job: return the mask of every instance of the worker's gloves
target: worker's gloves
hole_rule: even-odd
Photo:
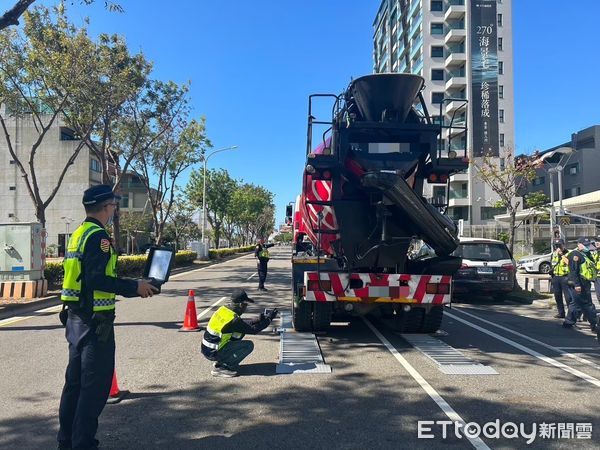
[[[272,309],[274,310],[270,311],[269,315],[267,315],[267,319],[268,317],[271,322],[278,314],[278,309]]]

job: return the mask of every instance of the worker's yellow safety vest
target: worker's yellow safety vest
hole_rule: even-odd
[[[70,237],[63,264],[64,270],[64,275],[61,296],[61,300],[65,302],[79,302],[81,297],[82,285],[82,263],[85,246],[89,237],[94,233],[105,230],[97,224],[90,222],[84,222]],[[93,312],[106,311],[111,311],[115,309],[115,294],[97,290],[93,290]],[[116,270],[117,256],[111,245],[110,248],[110,257],[105,270],[105,275],[112,277],[116,277]]]
[[[596,268],[597,272],[600,272],[600,251],[596,251],[592,253],[593,258],[596,264]]]
[[[212,316],[206,328],[206,331],[202,341],[202,344],[212,350],[217,351],[224,347],[230,340],[239,340],[243,338],[245,334],[239,333],[223,333],[221,332],[224,326],[232,321],[238,316],[235,312],[225,306],[221,306]]]
[[[591,255],[586,255],[585,253],[581,252],[583,255],[583,260],[580,266],[580,274],[583,279],[590,281],[596,280],[597,274],[596,263]]]
[[[561,256],[560,256],[555,253],[553,253],[551,262],[555,276],[566,276],[569,272],[569,268],[568,264],[565,264]],[[563,256],[567,257],[570,252],[566,252]]]
[[[261,258],[265,259],[269,259],[270,257],[269,251],[265,248],[264,248],[258,252],[258,257]]]

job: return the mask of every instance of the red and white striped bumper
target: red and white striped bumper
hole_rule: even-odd
[[[382,274],[356,273],[349,274],[341,273],[320,273],[320,284],[317,272],[304,272],[305,300],[321,302],[334,301],[363,302],[444,304],[451,303],[451,276],[441,275]],[[350,288],[350,286],[363,286]],[[348,282],[349,277],[352,282]]]

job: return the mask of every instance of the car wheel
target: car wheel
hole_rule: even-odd
[[[539,266],[539,272],[543,274],[547,274],[550,273],[551,269],[551,264],[548,262],[542,262]]]

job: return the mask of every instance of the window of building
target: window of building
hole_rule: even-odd
[[[497,16],[497,22],[499,27],[503,26],[503,15],[500,13],[498,13]]]
[[[443,102],[444,96],[444,92],[432,92],[431,97],[431,102],[434,104],[439,104]]]
[[[9,186],[9,190],[14,191],[16,190],[16,186]]]
[[[498,37],[498,50],[502,51],[503,49],[503,39],[502,37]]]
[[[545,176],[541,176],[534,178],[531,182],[533,186],[537,186],[544,185],[545,183]]]
[[[505,170],[505,158],[500,158],[500,170],[503,171]]]
[[[499,208],[486,206],[482,206],[480,210],[481,216],[481,220],[490,220],[494,219],[494,216],[506,213],[506,209],[501,207]]]
[[[443,57],[444,55],[444,50],[443,46],[431,46],[431,57]]]
[[[503,99],[504,97],[504,87],[503,85],[499,85],[498,88],[498,95],[499,99]]]
[[[498,61],[498,72],[499,74],[503,74],[504,70],[503,72],[503,63],[502,61]]]
[[[63,141],[69,141],[78,140],[76,139],[74,130],[71,129],[67,127],[60,127],[60,140]]]
[[[504,133],[500,133],[499,136],[499,142],[501,147],[504,147],[505,145],[505,137]]]
[[[129,204],[129,199],[128,195],[123,195],[121,198],[120,204],[121,208],[128,208]]]
[[[565,188],[564,193],[563,197],[566,198],[564,199],[580,195],[581,193],[581,188],[579,187],[574,187],[572,188],[566,189]]]
[[[100,173],[102,172],[100,163],[99,161],[95,159],[91,159],[90,162],[90,170]]]
[[[444,80],[444,70],[442,69],[432,69],[431,72],[431,79],[435,81],[436,80]]]
[[[431,34],[434,35],[442,35],[444,31],[443,30],[443,23],[431,23]]]
[[[456,221],[461,220],[469,220],[469,208],[466,206],[461,206],[459,207],[452,207],[448,208],[448,212],[447,213],[450,218]]]
[[[8,213],[8,217],[11,218],[15,217],[14,216],[14,214],[12,213]]]
[[[441,0],[431,0],[430,5],[430,10],[433,11],[443,11],[443,1]]]
[[[11,159],[9,162],[9,164],[16,164],[16,161]]]
[[[565,169],[566,173],[570,175],[575,175],[579,173],[579,163],[572,163],[574,164],[567,165]]]
[[[499,121],[500,123],[504,123],[505,120],[504,111],[503,109],[499,109]]]

